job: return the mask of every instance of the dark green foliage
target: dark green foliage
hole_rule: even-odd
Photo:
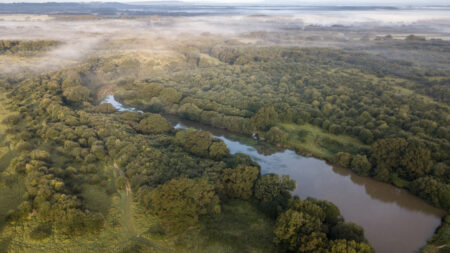
[[[352,158],[351,154],[344,152],[339,152],[335,154],[334,158],[334,162],[340,166],[344,167],[345,168],[349,168],[351,164],[351,160]]]
[[[325,220],[324,220],[327,225],[331,227],[343,221],[343,219],[340,213],[340,211],[338,207],[332,203],[326,200],[317,200],[313,198],[306,199],[321,207],[325,214]]]
[[[351,168],[359,174],[364,176],[368,176],[370,172],[371,168],[371,163],[370,163],[365,155],[357,155],[352,158],[351,167],[353,167]]]
[[[391,138],[380,140],[373,144],[371,150],[371,158],[373,163],[377,164],[376,174],[381,173],[378,171],[386,170],[397,173],[400,176],[410,180],[425,176],[425,175],[430,174],[432,164],[430,151],[418,143],[414,142],[408,142],[402,138]]]
[[[450,247],[448,246],[450,243],[450,215],[446,215],[442,220],[442,223],[435,233],[436,234],[432,236],[428,242],[430,244],[432,244],[439,247],[442,247],[442,245],[448,245],[443,249],[447,248],[447,251]]]
[[[30,238],[34,240],[41,240],[46,238],[50,236],[52,232],[52,228],[50,224],[46,224],[44,223],[36,226],[30,233]]]
[[[359,137],[363,142],[367,144],[371,144],[373,141],[373,135],[371,131],[367,129],[362,129],[359,134]]]
[[[433,171],[433,176],[440,179],[444,182],[448,184],[450,183],[450,166],[447,165],[443,163],[438,163],[434,165],[432,169]]]
[[[274,230],[275,237],[274,242],[279,246],[281,250],[289,252],[347,252],[346,249],[351,248],[359,249],[359,252],[373,252],[369,245],[365,243],[364,234],[362,228],[352,223],[345,223],[340,216],[339,211],[335,206],[328,202],[324,201],[318,201],[314,199],[308,199],[304,201],[293,198],[290,203],[288,209],[277,218]]]
[[[138,238],[133,238],[130,240],[128,240],[121,250],[120,249],[119,253],[152,253],[157,252],[156,247],[153,246],[149,241],[142,238],[136,237]]]
[[[450,210],[450,185],[442,183],[438,180],[431,177],[424,177],[415,180],[411,183],[409,187],[412,192],[425,199],[432,203],[434,205],[442,208],[445,210]]]
[[[255,182],[259,175],[259,169],[256,167],[242,165],[238,165],[236,168],[232,168],[224,169],[221,181],[224,193],[230,198],[234,198],[241,199],[245,200],[250,198],[253,194],[253,189]]]
[[[345,239],[348,241],[365,242],[364,232],[362,228],[354,223],[350,222],[345,222],[337,224],[333,227],[332,228],[330,234],[330,238],[335,240],[338,239]]]
[[[285,175],[280,178],[280,176],[276,174],[265,174],[260,177],[256,182],[254,192],[255,198],[262,202],[267,202],[272,201],[277,198],[288,195],[289,197],[289,193],[295,189],[295,181],[289,179],[289,176]]]
[[[256,131],[259,136],[275,144],[309,152],[307,144],[303,147],[304,134],[288,130],[284,123],[295,128],[295,124],[311,124],[331,134],[340,135],[335,138],[324,136],[316,138],[314,142],[322,148],[327,159],[336,156],[335,163],[347,168],[354,167],[357,172],[383,181],[397,184],[398,180],[409,181],[430,175],[442,182],[447,182],[447,176],[434,176],[433,164],[441,163],[448,166],[450,157],[448,118],[448,74],[446,69],[417,64],[408,60],[394,60],[380,56],[347,50],[323,48],[267,47],[253,47],[229,43],[220,46],[198,45],[189,47],[184,55],[192,62],[177,68],[176,73],[168,72],[149,80],[121,86],[120,93],[128,96],[129,100],[152,106],[158,97],[161,110],[217,127],[240,133],[251,134]],[[399,40],[386,36],[372,44],[376,48],[406,50],[428,54],[443,55],[448,51],[448,42],[437,40],[419,40],[416,35],[404,40]],[[196,52],[206,53],[220,60],[222,64],[197,67],[200,55]],[[355,137],[365,144],[373,144],[371,152],[360,143],[344,143],[338,138]],[[270,33],[252,33],[251,37],[281,39]],[[369,164],[358,157],[352,167],[352,157],[367,156],[372,168],[367,170]],[[175,93],[173,102],[162,102],[162,98]],[[443,169],[436,169],[436,175],[446,175]],[[167,90],[161,95],[162,89],[175,89]]]
[[[291,192],[296,188],[295,181],[289,179],[289,176],[283,175],[280,179],[280,176],[275,174],[264,174],[256,181],[254,189],[254,197],[260,202],[259,205],[260,209],[269,217],[275,220],[283,210],[287,208],[289,200],[291,199]]]

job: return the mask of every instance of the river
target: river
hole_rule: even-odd
[[[282,175],[288,175],[296,181],[297,187],[293,193],[303,199],[310,197],[328,200],[337,205],[346,221],[354,222],[363,227],[365,232],[365,236],[374,247],[378,253],[407,253],[418,252],[426,243],[440,224],[444,211],[433,207],[421,199],[404,190],[385,183],[379,182],[368,177],[359,176],[348,169],[334,167],[319,159],[301,156],[291,150],[283,149],[278,149],[265,143],[256,141],[248,137],[235,135],[223,130],[170,116],[166,118],[177,128],[191,127],[210,131],[214,135],[224,141],[232,154],[243,153],[248,155],[260,164],[262,173],[276,173]],[[110,103],[120,111],[137,111],[136,109],[124,107],[110,94],[104,101]]]

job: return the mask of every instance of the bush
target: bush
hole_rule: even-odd
[[[364,236],[364,232],[363,228],[351,222],[343,222],[345,223],[340,223],[333,227],[332,228],[330,234],[331,239],[345,239],[349,241],[364,242],[366,241]]]
[[[339,152],[335,154],[334,157],[333,161],[338,165],[345,168],[349,168],[351,163],[351,158],[352,158],[351,154],[344,152]]]
[[[357,155],[353,157],[351,164],[352,169],[359,174],[364,176],[368,176],[370,172],[371,166],[371,165],[366,156],[364,155]]]
[[[33,229],[30,233],[29,235],[31,239],[36,240],[42,240],[50,236],[52,232],[52,228],[50,224],[46,223],[42,223],[44,224],[40,224]]]
[[[235,168],[225,169],[222,176],[222,184],[226,195],[231,198],[236,198],[245,200],[250,198],[253,194],[253,190],[254,184],[259,175],[259,169],[256,167],[241,165],[239,165]]]
[[[154,191],[150,192],[148,197],[142,196],[150,202],[146,206],[150,206],[150,210],[160,218],[163,228],[166,233],[179,233],[194,225],[198,222],[199,216],[216,213],[220,211],[219,200],[214,191],[214,187],[208,184],[207,179],[198,179],[178,178],[172,180],[165,184],[157,187]]]
[[[144,119],[140,121],[136,128],[136,129],[142,133],[147,134],[156,134],[163,133],[167,132],[172,129],[172,126],[169,124],[165,118],[158,114],[151,114],[151,115]]]

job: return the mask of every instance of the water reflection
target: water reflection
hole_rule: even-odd
[[[294,193],[303,199],[310,197],[329,200],[338,206],[346,220],[355,222],[365,228],[366,236],[377,252],[417,252],[423,246],[439,224],[444,212],[429,205],[425,202],[406,191],[385,183],[379,182],[367,177],[360,176],[347,169],[332,166],[321,160],[300,156],[293,151],[270,148],[270,152],[264,152],[268,144],[255,143],[253,139],[231,134],[222,130],[213,128],[196,123],[182,120],[173,117],[168,120],[175,124],[175,128],[182,128],[191,127],[210,131],[217,137],[224,141],[232,154],[243,153],[248,155],[260,164],[262,173],[268,173],[287,174],[296,181],[297,187]]]
[[[440,223],[440,219],[445,214],[442,210],[435,208],[404,190],[396,188],[391,185],[376,181],[367,177],[361,177],[349,170],[331,166],[322,160],[298,155],[293,151],[276,148],[263,142],[259,142],[247,137],[231,134],[226,131],[189,121],[182,120],[172,116],[165,117],[177,128],[184,128],[191,127],[209,131],[225,142],[232,154],[243,153],[248,155],[260,164],[262,173],[268,173],[287,174],[296,181],[297,187],[294,193],[303,199],[310,197],[329,200],[339,207],[344,218],[348,221],[352,221],[362,226],[369,241],[379,253],[390,252],[402,253],[417,252],[426,242]],[[118,105],[122,110],[135,110],[129,108],[125,108],[112,97],[114,106]]]

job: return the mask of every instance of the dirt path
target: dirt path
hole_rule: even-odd
[[[134,223],[134,217],[133,219],[134,214],[132,206],[133,204],[133,194],[131,188],[130,183],[127,181],[125,185],[125,189],[120,191],[119,190],[120,198],[120,210],[122,215],[121,216],[121,224],[125,230],[125,235],[126,233],[128,237],[132,237],[137,236],[137,235]],[[123,176],[123,172],[114,162],[114,167],[117,172],[119,176]]]

